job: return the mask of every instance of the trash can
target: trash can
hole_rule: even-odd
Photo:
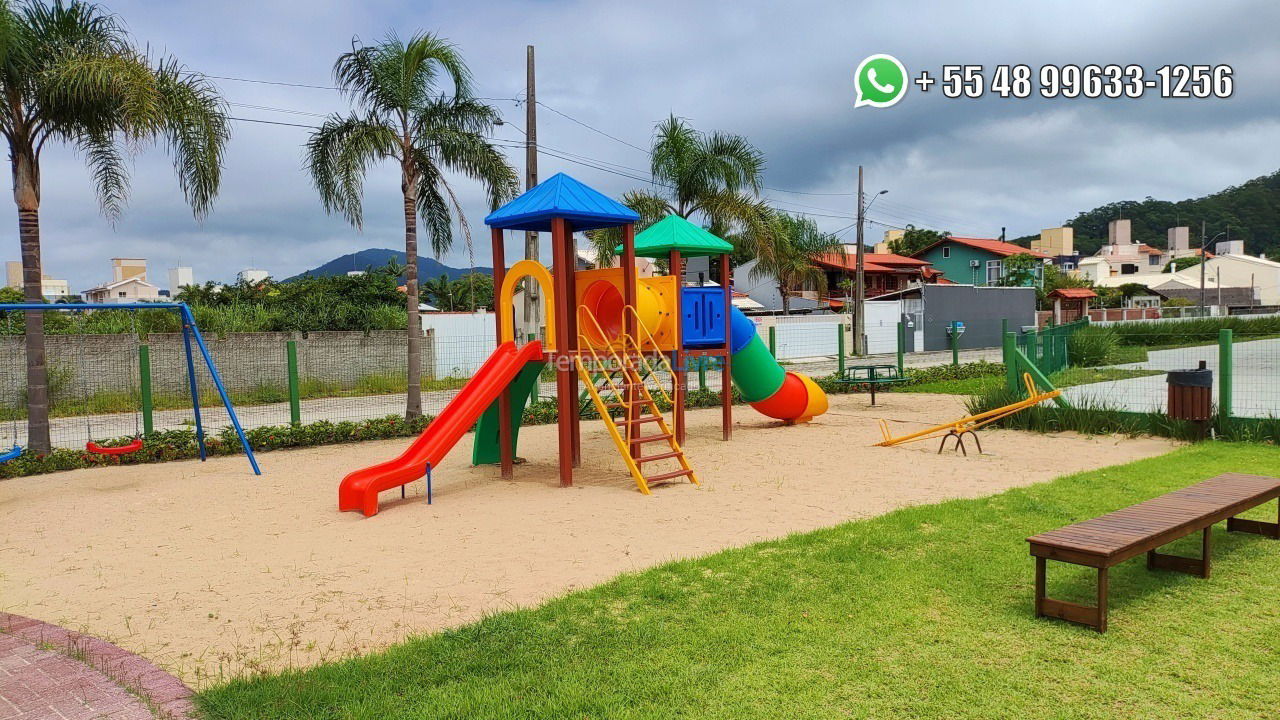
[[[1206,368],[1206,361],[1200,361],[1198,369],[1170,370],[1167,375],[1168,396],[1167,411],[1168,416],[1173,419],[1201,422],[1209,421],[1212,416],[1212,401],[1213,371]]]

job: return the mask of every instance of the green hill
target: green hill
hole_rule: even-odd
[[[1198,245],[1201,220],[1206,223],[1208,237],[1229,229],[1231,239],[1244,239],[1246,253],[1271,257],[1280,256],[1280,170],[1203,197],[1174,201],[1159,200],[1149,197],[1140,201],[1127,200],[1111,203],[1080,213],[1066,223],[1075,229],[1075,247],[1083,255],[1091,255],[1106,241],[1108,222],[1119,217],[1131,219],[1132,240],[1162,248],[1166,246],[1167,229],[1179,225],[1191,226],[1193,247]],[[1018,238],[1022,245],[1035,237]]]

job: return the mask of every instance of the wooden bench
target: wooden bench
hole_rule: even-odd
[[[874,364],[870,365],[858,365],[849,367],[835,381],[846,384],[864,384],[869,386],[872,407],[876,405],[876,391],[878,386],[905,382],[908,378],[899,373],[896,365],[888,364]]]
[[[1280,478],[1232,473],[1227,473],[1186,488],[1089,520],[1027,538],[1031,553],[1036,559],[1035,582],[1035,613],[1037,617],[1051,617],[1091,626],[1101,633],[1107,630],[1108,568],[1146,552],[1148,568],[1174,570],[1208,578],[1210,573],[1211,527],[1216,523],[1226,519],[1228,531],[1249,532],[1280,539],[1280,515],[1275,523],[1241,519],[1234,516],[1280,496]],[[1092,607],[1046,597],[1046,561],[1051,560],[1097,568],[1097,605]],[[1159,553],[1155,549],[1202,530],[1201,558],[1189,558]]]

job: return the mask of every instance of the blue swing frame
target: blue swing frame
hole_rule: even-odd
[[[40,303],[16,303],[0,304],[0,311],[33,311],[42,312],[75,310],[82,311],[105,310],[170,310],[178,312],[181,318],[189,385],[196,428],[196,437],[201,461],[207,460],[207,456],[192,341],[194,341],[213,381],[255,475],[262,474],[259,466],[189,306],[185,303],[123,303],[115,304],[81,303],[48,304]],[[21,455],[22,448],[15,445],[13,450],[0,456],[0,464]]]

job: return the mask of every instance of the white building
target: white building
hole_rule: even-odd
[[[1153,287],[1163,279],[1155,276],[1163,272],[1172,259],[1198,255],[1200,250],[1189,247],[1189,228],[1185,226],[1169,228],[1167,232],[1168,250],[1163,250],[1147,244],[1133,242],[1130,233],[1130,219],[1111,220],[1108,227],[1108,242],[1093,256],[1081,259],[1076,274],[1099,287],[1115,287],[1128,283],[1138,283]]]
[[[1280,263],[1260,257],[1247,255],[1243,251],[1243,241],[1219,242],[1216,247],[1216,254],[1205,262],[1206,280],[1213,280],[1215,286],[1242,288],[1251,288],[1259,305],[1280,305]],[[1184,274],[1198,277],[1199,266],[1186,269]]]
[[[42,275],[42,295],[47,299],[52,300],[71,295],[69,283],[65,280],[53,278],[48,275]],[[23,282],[22,263],[18,261],[7,261],[6,266],[6,287],[14,288],[19,290],[23,290]]]
[[[183,287],[196,285],[192,267],[182,266],[168,269],[169,292],[171,297],[175,297],[181,292]]]
[[[249,268],[240,271],[237,275],[238,280],[250,284],[260,283],[266,280],[270,275],[268,271],[261,269]]]

